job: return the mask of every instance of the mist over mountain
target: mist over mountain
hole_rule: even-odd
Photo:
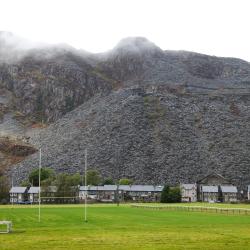
[[[37,149],[41,147],[43,151],[43,166],[54,168],[58,172],[80,172],[84,161],[84,149],[89,148],[89,168],[98,169],[104,177],[111,176],[116,179],[123,177],[133,178],[137,183],[163,184],[167,182],[173,184],[181,182],[193,182],[207,173],[215,171],[229,178],[236,184],[245,185],[250,182],[250,144],[249,140],[250,128],[250,66],[249,62],[233,58],[222,58],[184,51],[165,51],[145,38],[139,37],[132,37],[124,39],[112,50],[105,53],[93,54],[78,50],[68,46],[17,46],[10,34],[0,33],[0,130],[1,134],[0,145],[0,168],[10,175],[14,175],[16,183],[27,177],[30,170],[37,167],[38,161]],[[35,150],[27,150],[18,158],[10,149],[7,153],[1,145],[1,140],[6,143],[6,136],[10,141],[15,140],[22,153],[24,147]]]

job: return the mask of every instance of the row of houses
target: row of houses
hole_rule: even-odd
[[[149,185],[104,185],[102,186],[81,186],[74,188],[69,192],[67,192],[67,197],[63,194],[58,194],[57,186],[43,187],[41,189],[41,201],[44,203],[78,203],[85,199],[86,195],[90,201],[113,202],[118,201],[155,202],[159,202],[163,186]],[[224,177],[218,174],[211,174],[193,184],[180,184],[181,195],[183,202],[194,202],[198,201],[205,202],[235,202],[241,198],[242,193],[238,191],[237,187],[233,185]],[[24,187],[12,187],[10,191],[10,203],[37,203],[39,198],[39,187],[32,187],[28,188]],[[250,184],[247,190],[247,197],[250,201]]]
[[[206,202],[235,202],[239,199],[238,190],[236,186],[226,185],[211,186],[203,185],[198,186],[197,184],[182,184],[180,185],[182,196],[182,202],[195,202],[199,201]]]
[[[122,202],[127,200],[141,202],[156,202],[160,201],[161,191],[162,193],[163,186],[145,185],[104,185],[102,186],[80,186],[72,191],[69,196],[66,197],[62,194],[58,197],[57,187],[53,186],[41,188],[41,201],[44,203],[73,203],[80,202],[85,199],[87,194],[88,199],[93,201],[108,202],[114,202],[118,200]],[[12,187],[10,191],[10,203],[38,203],[39,199],[39,187],[32,187],[28,188],[24,187]],[[67,191],[67,196],[69,193]]]
[[[222,176],[218,174],[211,174],[193,184],[182,184],[180,185],[182,196],[182,202],[194,202],[198,201],[205,202],[235,202],[242,198],[242,193],[237,190],[239,189],[228,180]],[[248,186],[247,196],[250,201],[250,186]]]

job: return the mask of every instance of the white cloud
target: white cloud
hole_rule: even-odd
[[[129,36],[145,36],[163,49],[186,50],[221,56],[239,57],[250,61],[250,52],[249,48],[250,40],[249,29],[250,17],[248,13],[250,5],[249,0],[188,0],[75,0],[0,0],[0,30],[7,30],[35,41],[55,43],[67,43],[73,46],[94,52],[104,51],[113,47],[122,38]]]

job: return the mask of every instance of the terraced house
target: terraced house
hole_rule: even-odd
[[[212,202],[233,202],[237,201],[237,195],[238,191],[236,186],[232,185],[232,183],[221,175],[216,173],[215,173],[208,175],[202,179],[197,182],[197,191],[198,199],[199,201]]]
[[[155,202],[160,200],[160,196],[163,188],[163,186],[146,185],[105,185],[103,186],[91,186],[87,187],[85,186],[81,186],[79,192],[79,196],[80,200],[86,199],[85,198],[87,192],[88,194],[88,198],[93,200],[111,202],[116,200],[119,194],[119,200],[122,201],[128,200],[137,201],[150,201]]]
[[[22,203],[26,201],[27,201],[27,192],[28,188],[26,187],[22,187],[16,186],[18,187],[12,187],[10,191],[9,190],[10,198],[10,203]]]

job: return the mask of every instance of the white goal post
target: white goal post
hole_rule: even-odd
[[[0,231],[0,233],[10,233],[12,230],[12,222],[10,221],[0,221],[0,225],[6,225],[6,231]]]

